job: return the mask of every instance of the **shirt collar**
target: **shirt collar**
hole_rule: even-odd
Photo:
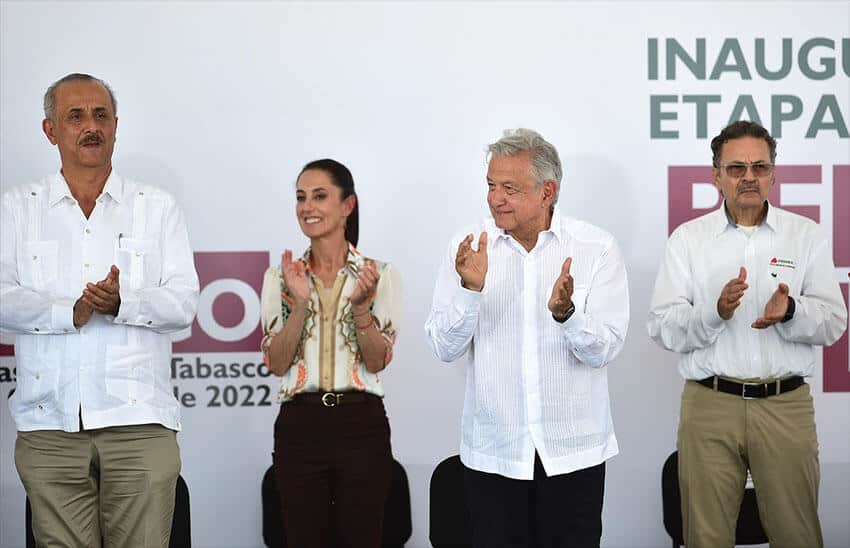
[[[71,193],[66,181],[60,171],[55,176],[51,178],[49,186],[49,199],[48,203],[50,207],[52,207],[65,198],[74,199]]]
[[[102,195],[108,195],[111,199],[120,204],[123,198],[124,190],[123,180],[115,174],[114,169],[110,174],[106,182],[102,191]]]
[[[718,236],[724,232],[728,228],[736,229],[737,227],[727,210],[725,200],[724,200],[719,209],[715,211],[716,219],[716,230],[715,234]],[[771,206],[769,202],[767,202],[767,212],[762,224],[769,228],[775,232],[776,228],[777,216],[775,212],[775,208]]]
[[[343,268],[343,271],[356,278],[360,270],[363,266],[365,262],[365,259],[359,251],[349,241],[348,246],[348,251],[346,259],[346,263]],[[304,263],[307,271],[310,272],[311,247],[308,247],[307,249],[299,260]]]
[[[563,236],[562,225],[562,218],[560,213],[556,206],[553,211],[549,229],[542,230],[538,236],[547,233],[552,233],[559,243],[562,243]],[[496,226],[494,218],[490,215],[484,220],[485,229],[488,234],[488,238],[495,240],[506,239],[512,238],[506,231]]]
[[[51,179],[49,189],[49,206],[51,207],[55,205],[65,198],[75,200],[64,176],[60,171]],[[115,202],[120,203],[123,196],[123,181],[113,170],[108,177],[101,194],[103,196],[109,195]]]

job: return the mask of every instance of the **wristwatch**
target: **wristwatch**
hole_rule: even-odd
[[[573,302],[571,302],[569,307],[566,312],[562,318],[557,318],[553,312],[552,316],[554,320],[559,323],[564,323],[574,314],[575,310],[575,306]]]
[[[787,310],[785,314],[780,323],[785,323],[789,321],[793,318],[795,311],[796,306],[793,298],[789,294],[788,299],[788,305]]]

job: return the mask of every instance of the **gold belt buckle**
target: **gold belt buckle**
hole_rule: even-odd
[[[334,407],[339,404],[343,394],[339,394],[331,392],[328,392],[323,395],[321,399],[322,403],[325,407]]]

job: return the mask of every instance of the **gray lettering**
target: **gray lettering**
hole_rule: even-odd
[[[684,48],[680,45],[676,39],[671,38],[667,38],[665,50],[666,56],[666,80],[676,80],[676,60],[679,59],[697,79],[704,80],[706,71],[705,38],[696,38],[696,59],[692,58]]]
[[[771,71],[766,66],[765,39],[759,38],[755,40],[755,64],[756,72],[763,78],[767,80],[779,80],[788,76],[791,70],[793,57],[792,46],[792,39],[783,37],[782,42],[781,65],[778,71]]]
[[[696,138],[707,138],[707,105],[710,103],[721,103],[721,95],[685,95],[681,98],[683,103],[694,103],[696,110]]]
[[[813,80],[825,80],[830,78],[835,75],[835,59],[830,57],[820,57],[819,62],[823,70],[819,71],[815,71],[809,63],[809,57],[812,50],[816,47],[826,47],[834,51],[835,44],[833,40],[826,38],[812,38],[804,43],[801,47],[798,54],[798,61],[802,74]]]
[[[840,138],[848,138],[848,127],[844,120],[837,100],[834,94],[822,96],[805,136],[807,138],[815,138],[820,130],[836,130]],[[824,118],[827,111],[829,111],[832,122],[825,122]]]
[[[732,113],[727,124],[733,123],[739,120],[746,119],[762,125],[761,121],[752,96],[750,95],[741,95],[737,100]],[[745,110],[747,114],[746,117],[742,116]]]
[[[650,95],[650,117],[651,139],[674,139],[678,138],[678,131],[674,130],[670,130],[662,131],[661,126],[661,120],[677,120],[677,112],[662,112],[661,107],[662,103],[678,103],[678,96],[674,95]]]
[[[724,41],[710,76],[710,80],[718,80],[722,72],[739,72],[741,79],[748,80],[752,79],[739,44],[737,39],[726,39]],[[730,54],[733,58],[733,64],[725,63]]]
[[[803,104],[801,99],[794,95],[776,95],[771,97],[771,133],[774,138],[782,138],[782,123],[786,121],[794,120],[799,118],[803,111]],[[787,112],[782,109],[785,104],[790,105],[791,109]]]

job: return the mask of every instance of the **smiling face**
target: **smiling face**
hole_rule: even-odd
[[[110,168],[117,130],[117,119],[111,99],[105,87],[96,81],[70,81],[62,84],[54,90],[54,105],[52,117],[43,121],[43,130],[49,141],[58,146],[62,162],[63,170],[74,170],[82,168]]]
[[[316,169],[305,170],[300,176],[296,184],[296,212],[302,232],[310,239],[314,239],[338,235],[344,237],[346,218],[351,214],[356,198],[352,196],[342,199],[342,190],[332,182],[331,177],[324,171]]]
[[[488,189],[487,202],[497,226],[515,237],[526,238],[548,228],[551,208],[557,183],[548,180],[539,186],[534,178],[530,153],[525,153],[512,156],[493,156],[489,163],[487,178]]]
[[[768,196],[770,189],[774,182],[775,175],[772,171],[767,175],[759,177],[754,174],[752,168],[748,167],[743,175],[739,177],[733,177],[729,175],[724,167],[715,167],[712,171],[716,187],[725,198],[728,211],[736,222],[761,211]],[[723,144],[720,156],[720,166],[739,163],[744,164],[762,163],[771,164],[770,150],[767,142],[763,139],[747,136],[730,140]]]

